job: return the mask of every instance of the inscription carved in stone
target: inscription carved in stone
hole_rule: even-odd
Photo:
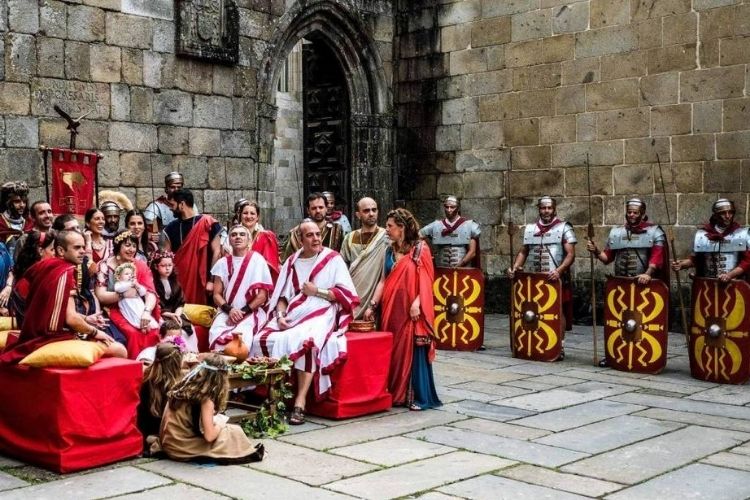
[[[52,107],[56,104],[75,118],[86,113],[88,119],[105,119],[109,118],[110,100],[109,84],[89,83],[69,80],[47,79],[32,79],[31,90],[31,101],[32,115],[59,116]]]
[[[177,54],[213,62],[232,64],[237,63],[239,58],[239,17],[236,5],[233,0],[177,0],[177,11],[176,50]]]

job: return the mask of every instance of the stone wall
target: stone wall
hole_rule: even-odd
[[[238,197],[257,198],[264,210],[264,223],[274,228],[276,166],[273,149],[277,112],[274,83],[270,81],[302,33],[319,19],[346,17],[360,32],[343,33],[363,45],[370,44],[381,59],[367,70],[390,77],[392,29],[390,0],[235,0],[239,13],[239,62],[235,65],[215,64],[175,55],[175,2],[171,0],[0,0],[0,29],[4,35],[0,50],[3,62],[0,66],[0,179],[23,179],[33,187],[32,199],[44,197],[41,146],[68,146],[66,126],[51,107],[56,103],[75,117],[88,113],[79,129],[78,148],[98,150],[103,156],[99,178],[101,188],[118,188],[143,208],[152,198],[152,170],[158,197],[166,173],[175,169],[183,172],[202,209],[224,220],[229,206]],[[279,47],[273,41],[288,38],[290,46]],[[307,15],[311,25],[294,25]],[[390,93],[385,91],[385,106],[389,106]],[[278,161],[286,159],[282,150]]]
[[[535,197],[546,193],[559,198],[559,214],[575,224],[580,240],[585,234],[588,215],[586,156],[591,164],[592,216],[601,245],[610,227],[623,221],[624,201],[632,193],[644,196],[653,222],[668,223],[656,155],[660,160],[679,254],[688,253],[695,225],[708,217],[711,203],[719,194],[736,200],[739,220],[745,223],[750,189],[750,2],[738,0],[437,0],[399,2],[396,98],[398,117],[398,163],[414,177],[402,175],[402,196],[412,193],[410,205],[425,222],[441,215],[440,197],[452,193],[464,198],[464,213],[483,224],[482,246],[484,267],[491,276],[499,276],[508,265],[506,184],[510,173],[513,223],[520,224],[535,219]],[[578,278],[588,276],[588,258],[577,259]],[[586,257],[584,245],[578,245],[579,257]]]

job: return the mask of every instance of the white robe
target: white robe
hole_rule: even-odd
[[[300,259],[302,249],[295,252],[284,264],[269,304],[269,310],[274,311],[280,299],[284,298],[288,305],[286,318],[291,327],[285,330],[280,330],[276,316],[272,317],[254,338],[250,356],[261,355],[279,358],[285,355],[294,361],[296,369],[316,373],[315,382],[316,397],[321,397],[330,387],[330,374],[335,367],[346,360],[346,330],[352,319],[353,310],[360,301],[344,261],[337,252],[324,247],[318,255],[310,259]],[[307,296],[302,293],[302,286],[306,281],[310,281],[320,288],[327,289],[337,298],[333,302],[314,296]]]
[[[242,265],[245,257],[228,256],[217,261],[211,271],[212,276],[221,278],[224,288],[223,297],[234,308],[241,309],[251,302],[260,290],[265,290],[270,293],[273,288],[271,275],[265,259],[258,253],[250,250],[246,268],[243,272]],[[221,352],[232,339],[234,334],[239,334],[248,346],[252,343],[253,337],[267,320],[267,314],[263,304],[235,325],[228,324],[229,315],[221,310],[214,319],[209,332],[209,345],[211,350]]]

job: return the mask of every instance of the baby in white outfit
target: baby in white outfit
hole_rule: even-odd
[[[135,281],[135,266],[131,263],[124,263],[116,267],[114,274],[115,280],[114,287],[114,291],[120,294],[124,293],[134,287],[138,291],[139,297],[121,297],[118,302],[119,309],[122,314],[129,323],[136,328],[140,329],[142,325],[140,321],[145,309],[145,303],[144,298],[147,292],[146,288]],[[159,328],[158,322],[152,318],[147,329],[152,329]]]

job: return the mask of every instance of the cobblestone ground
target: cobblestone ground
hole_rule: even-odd
[[[626,374],[592,366],[591,327],[579,327],[567,338],[565,362],[535,363],[510,358],[505,316],[488,316],[487,351],[474,353],[439,353],[434,370],[444,406],[440,410],[413,412],[396,409],[386,413],[339,422],[310,418],[308,423],[275,440],[266,442],[267,459],[259,465],[221,467],[139,459],[83,473],[59,476],[0,457],[0,498],[154,498],[379,498],[414,497],[432,500],[454,498],[519,499],[602,497],[616,499],[750,498],[750,388],[703,383],[690,378],[684,337],[671,334],[667,369],[658,376]]]

